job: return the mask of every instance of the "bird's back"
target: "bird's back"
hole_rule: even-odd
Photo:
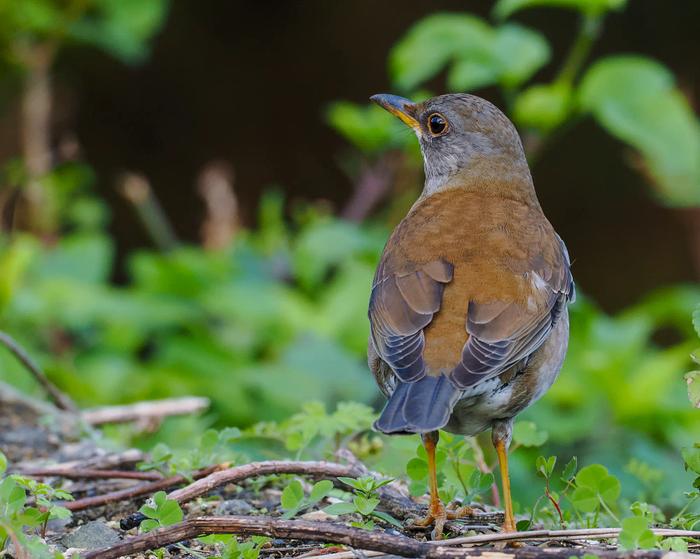
[[[527,200],[490,195],[488,191],[469,191],[458,187],[440,192],[418,201],[392,234],[385,248],[377,275],[405,274],[439,258],[453,265],[453,279],[445,285],[439,310],[424,330],[425,341],[424,358],[428,375],[449,372],[457,365],[468,337],[466,326],[469,304],[508,300],[525,307],[542,306],[547,302],[533,290],[531,271],[542,267],[555,268],[563,264],[559,239],[537,204]]]

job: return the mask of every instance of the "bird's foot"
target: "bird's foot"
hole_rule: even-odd
[[[427,527],[434,523],[434,527],[431,533],[431,538],[434,540],[442,539],[444,527],[447,520],[453,520],[468,516],[474,513],[474,509],[467,506],[456,508],[447,508],[439,501],[430,503],[427,515],[414,521],[414,526]]]

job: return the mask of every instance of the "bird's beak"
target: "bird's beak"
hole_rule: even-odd
[[[416,117],[417,105],[405,98],[390,94],[377,94],[370,97],[370,100],[374,102],[392,114],[396,116],[411,128],[418,132],[420,131],[420,125]]]

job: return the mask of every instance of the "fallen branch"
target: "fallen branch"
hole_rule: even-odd
[[[492,543],[505,541],[538,540],[554,539],[559,540],[590,539],[606,539],[617,538],[621,532],[621,528],[595,528],[589,529],[547,530],[537,530],[518,532],[487,534],[427,542],[431,545],[445,546]],[[654,535],[665,537],[700,537],[700,531],[695,531],[655,528],[651,528]]]
[[[157,472],[147,472],[120,470],[108,470],[84,468],[69,468],[60,466],[49,466],[41,468],[25,469],[20,469],[17,473],[24,476],[33,477],[59,477],[69,479],[131,479],[151,481],[161,480],[165,477]]]
[[[51,400],[59,409],[73,413],[77,413],[77,407],[71,399],[50,381],[43,371],[22,347],[7,333],[0,331],[0,344],[4,345],[29,372],[45,391]]]
[[[592,553],[603,559],[624,559],[661,558],[666,552],[652,550],[621,552],[595,548],[547,548],[529,547],[506,549],[496,551],[479,548],[451,548],[457,539],[434,542],[421,542],[405,536],[394,535],[379,531],[370,531],[348,527],[342,524],[296,520],[285,520],[261,516],[228,516],[224,517],[200,517],[134,537],[116,545],[86,553],[85,559],[116,559],[120,557],[166,546],[174,543],[209,534],[231,533],[241,535],[261,535],[275,538],[344,544],[359,549],[409,557],[423,557],[430,559],[476,556],[505,559],[532,559],[546,557],[561,559]]]
[[[187,486],[169,493],[168,498],[176,500],[181,504],[208,493],[214,489],[230,483],[237,483],[249,478],[273,474],[295,474],[322,477],[336,477],[341,476],[356,477],[357,472],[352,466],[323,461],[262,461],[234,467],[212,473]]]
[[[174,476],[120,490],[114,491],[100,495],[93,496],[61,504],[66,508],[72,511],[77,511],[121,501],[130,500],[146,495],[150,495],[158,491],[169,489],[173,486],[185,483],[189,480],[182,475]],[[203,469],[194,473],[192,477],[196,479],[204,477],[222,468],[227,468],[228,464],[220,464]]]
[[[210,402],[209,398],[199,397],[184,397],[151,401],[146,401],[120,406],[110,406],[84,410],[80,416],[89,424],[94,426],[106,424],[125,423],[136,421],[142,421],[150,419],[159,419],[170,416],[187,415],[197,413],[209,408]]]

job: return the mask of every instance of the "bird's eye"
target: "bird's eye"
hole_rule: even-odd
[[[434,113],[428,117],[428,125],[431,133],[435,136],[441,135],[446,132],[448,125],[446,120],[440,113]]]

